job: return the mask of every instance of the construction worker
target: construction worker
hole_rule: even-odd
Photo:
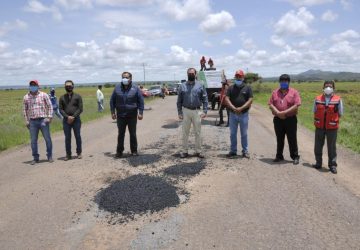
[[[315,141],[314,150],[316,162],[313,166],[317,169],[322,169],[322,152],[326,136],[328,154],[328,166],[330,170],[333,174],[337,174],[337,164],[336,160],[337,156],[336,149],[337,132],[339,127],[339,122],[340,118],[343,114],[343,104],[340,96],[334,94],[335,85],[335,81],[325,81],[323,85],[323,93],[315,98],[313,110],[314,114],[314,124],[316,128],[315,133]]]
[[[221,81],[222,85],[222,86],[220,94],[220,103],[219,114],[220,120],[217,126],[222,126],[220,125],[224,124],[223,115],[223,111],[226,107],[227,115],[227,122],[226,127],[230,126],[229,125],[229,110],[227,107],[225,100],[226,95],[229,85],[229,81],[226,79],[225,79]]]
[[[210,58],[209,57],[208,64],[210,68],[211,69],[212,69],[214,64],[212,59]]]
[[[206,60],[204,56],[203,55],[200,61],[201,68],[200,71],[206,70]]]

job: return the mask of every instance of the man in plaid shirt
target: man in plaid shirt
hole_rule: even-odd
[[[50,98],[47,94],[39,90],[39,84],[37,80],[32,80],[29,84],[29,93],[26,94],[23,99],[23,112],[25,119],[26,125],[30,132],[31,142],[31,146],[33,158],[31,165],[39,162],[38,145],[38,139],[39,129],[41,131],[46,143],[47,153],[47,158],[50,163],[54,162],[53,161],[52,154],[52,142],[50,134],[50,129],[49,125],[51,122],[53,114],[53,110]]]

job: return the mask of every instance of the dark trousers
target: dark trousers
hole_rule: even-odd
[[[75,137],[76,143],[76,152],[77,154],[81,154],[82,152],[82,141],[80,132],[81,128],[81,121],[80,117],[76,117],[73,123],[72,124],[68,124],[67,122],[67,118],[64,118],[63,121],[63,127],[65,138],[65,144],[66,154],[67,156],[71,156],[72,155],[71,148],[71,136],[72,138],[71,130],[73,129]]]
[[[288,117],[284,120],[277,117],[274,117],[274,128],[277,139],[277,149],[276,158],[283,159],[283,153],[285,136],[286,134],[289,146],[290,156],[293,160],[299,157],[298,153],[297,136],[297,118],[298,117],[294,116],[292,117]]]
[[[122,153],[124,150],[124,143],[126,128],[127,126],[130,136],[130,149],[132,153],[137,151],[137,139],[136,134],[137,116],[133,116],[135,117],[118,117],[117,120],[118,132],[118,136],[117,153]]]
[[[223,116],[223,110],[226,109],[227,115],[227,124],[229,124],[229,118],[230,114],[229,116],[229,111],[226,107],[225,105],[220,105],[219,113],[220,119],[219,123],[222,124],[224,123]]]
[[[316,164],[321,166],[322,164],[322,153],[325,140],[325,136],[326,137],[328,153],[328,166],[337,166],[336,160],[337,156],[336,150],[337,130],[338,129],[328,130],[316,128],[315,133],[315,143],[314,150],[316,162]]]

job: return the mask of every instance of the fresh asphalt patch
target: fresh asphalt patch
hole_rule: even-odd
[[[120,215],[131,218],[136,214],[143,214],[149,212],[154,212],[162,210],[168,207],[174,207],[181,203],[175,187],[159,177],[155,177],[147,175],[137,174],[139,175],[134,175],[122,180],[115,181],[108,187],[98,192],[95,198],[95,202],[98,203],[99,209],[104,210],[113,214]]]
[[[179,163],[175,165],[169,167],[164,170],[164,173],[170,175],[180,176],[184,176],[195,175],[201,172],[205,167],[205,162],[201,161],[197,161],[199,162],[183,163]]]

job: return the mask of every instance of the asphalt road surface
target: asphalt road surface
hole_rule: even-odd
[[[214,126],[218,111],[210,111],[208,117],[203,121],[202,132],[206,158],[202,160],[192,157],[183,160],[178,157],[180,141],[180,124],[177,119],[176,96],[171,96],[151,102],[151,110],[145,111],[143,120],[138,122],[139,156],[114,159],[117,134],[116,124],[108,117],[83,125],[82,129],[83,147],[83,159],[63,161],[65,154],[63,133],[53,134],[54,164],[43,161],[34,166],[30,165],[31,153],[29,144],[0,153],[0,249],[360,249],[360,176],[359,155],[341,147],[338,148],[338,175],[333,175],[325,168],[319,171],[312,168],[314,137],[313,132],[299,127],[298,134],[301,159],[299,165],[295,166],[291,163],[286,144],[285,155],[286,161],[279,164],[272,163],[276,149],[271,112],[267,109],[254,104],[250,112],[249,139],[250,159],[237,158],[228,160],[225,156],[229,149],[229,128]],[[131,216],[108,212],[99,208],[97,198],[101,192],[113,183],[139,174],[159,178],[177,189],[178,204],[159,211],[138,213]],[[39,147],[41,158],[45,159],[45,147],[42,140]],[[150,188],[154,192],[159,191],[145,184],[135,189]],[[125,150],[129,151],[129,136],[127,132]],[[324,162],[328,162],[325,151]]]

